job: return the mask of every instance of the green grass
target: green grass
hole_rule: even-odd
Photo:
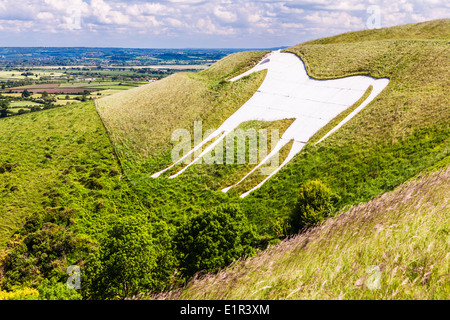
[[[109,139],[92,102],[53,109],[0,120],[0,166],[6,166],[11,169],[0,173],[0,249],[4,246],[11,236],[21,225],[24,218],[36,212],[42,212],[51,207],[66,207],[76,210],[77,214],[77,231],[94,237],[102,232],[109,218],[127,212],[128,207],[138,203],[130,197],[127,182],[120,179],[121,170],[117,163]],[[100,189],[90,188],[88,182],[94,179],[99,183]]]
[[[353,43],[369,41],[388,40],[398,39],[407,40],[434,40],[438,39],[442,40],[446,40],[450,39],[450,33],[448,25],[449,23],[449,19],[444,19],[440,20],[435,20],[419,23],[408,24],[379,29],[370,29],[354,32],[350,32],[307,42],[304,44],[320,44],[343,43]]]
[[[422,300],[437,299],[446,300],[450,298],[450,283],[449,279],[450,261],[450,167],[437,172],[420,176],[365,204],[359,205],[339,214],[317,227],[269,248],[255,257],[239,261],[217,274],[209,274],[193,280],[180,290],[153,296],[154,299],[211,300],[324,300],[333,299],[356,300]],[[380,276],[380,287],[373,280],[374,273],[372,267],[378,268]]]
[[[0,70],[0,80],[21,80],[25,79],[38,80],[42,78],[43,77],[58,77],[63,76],[63,74],[58,72],[48,72],[39,70],[31,72],[35,73],[31,76],[26,77],[21,75],[24,71],[12,70],[14,71],[4,71]]]
[[[92,81],[84,81],[80,82],[76,81],[74,81],[70,83],[61,83],[60,88],[81,88],[85,87],[102,86],[115,86],[119,84],[119,82],[112,82]]]
[[[11,103],[10,104],[10,108],[30,107],[33,106],[42,106],[42,104],[37,103],[29,101],[16,101]]]
[[[248,52],[231,55],[201,73],[179,73],[154,83],[124,91],[97,100],[98,115],[93,101],[0,120],[0,249],[7,243],[26,217],[38,212],[67,208],[76,212],[75,224],[69,227],[75,232],[94,239],[103,234],[109,222],[118,216],[143,212],[155,215],[177,226],[194,213],[226,204],[238,204],[261,235],[277,241],[276,226],[291,213],[302,185],[309,180],[321,180],[341,198],[337,209],[344,209],[372,199],[394,189],[426,169],[430,175],[327,222],[323,227],[294,240],[285,242],[256,258],[246,277],[240,265],[229,271],[240,286],[210,277],[204,282],[193,282],[191,291],[183,292],[185,297],[202,298],[206,297],[281,298],[382,298],[448,298],[448,239],[448,171],[433,173],[449,165],[450,148],[449,72],[448,32],[450,25],[448,20],[347,34],[303,44],[285,50],[298,55],[305,63],[309,75],[318,79],[330,79],[359,74],[390,78],[390,85],[365,109],[321,144],[313,144],[333,126],[324,127],[293,160],[262,187],[243,200],[236,191],[225,195],[220,189],[236,182],[252,166],[194,166],[177,179],[152,179],[150,175],[171,165],[170,154],[175,143],[170,140],[175,129],[193,130],[194,121],[203,120],[203,130],[216,128],[252,96],[264,79],[264,71],[231,83],[227,79],[249,69],[264,56],[267,52]],[[371,265],[378,265],[386,270],[382,292],[364,290],[365,269]],[[285,120],[271,123],[255,122],[243,124],[247,128],[277,128],[283,131],[290,122]],[[246,190],[260,181],[261,176],[254,176],[239,188]],[[332,121],[338,123],[357,103]],[[328,259],[338,244],[339,254]],[[311,243],[303,248],[305,236]],[[286,155],[287,147],[281,153],[281,160]]]
[[[236,181],[246,169],[219,168],[215,166],[195,166],[176,179],[150,179],[150,175],[172,164],[170,154],[174,144],[171,140],[172,131],[180,128],[192,130],[194,120],[202,120],[204,129],[216,128],[254,93],[264,78],[264,73],[254,74],[235,83],[229,83],[225,80],[239,74],[259,61],[266,52],[251,52],[232,55],[199,74],[176,74],[161,81],[98,100],[99,110],[116,146],[127,176],[132,180],[145,203],[160,215],[177,224],[198,207],[214,206],[226,203],[239,204],[262,234],[274,237],[273,229],[275,222],[287,217],[294,207],[298,191],[304,182],[316,179],[321,180],[340,196],[339,208],[367,201],[394,188],[423,170],[443,161],[449,155],[450,115],[448,92],[449,63],[448,33],[449,19],[384,29],[368,30],[305,43],[285,50],[299,56],[304,62],[310,76],[317,79],[331,79],[357,75],[366,75],[378,78],[388,77],[391,83],[375,100],[349,122],[318,145],[313,145],[345,116],[359,105],[360,101],[337,117],[313,137],[305,148],[285,167],[260,188],[243,200],[237,197],[238,193],[256,185],[263,177],[256,175],[232,192],[225,194],[219,191],[223,186]]]

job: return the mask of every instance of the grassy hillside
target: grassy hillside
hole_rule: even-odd
[[[217,300],[326,299],[450,299],[449,269],[450,265],[450,167],[439,171],[422,175],[367,203],[356,206],[340,214],[317,227],[272,247],[252,258],[240,261],[216,274],[206,275],[189,283],[181,290],[155,296],[155,299]],[[380,282],[375,280],[378,273]]]
[[[0,123],[0,250],[4,246],[11,236],[23,223],[23,219],[37,213],[50,211],[56,208],[69,208],[76,211],[76,228],[82,233],[93,235],[101,233],[110,216],[117,215],[118,208],[125,208],[130,205],[133,195],[127,195],[127,184],[121,183],[121,170],[113,153],[113,148],[92,102],[3,119]]]
[[[436,20],[418,23],[408,24],[379,29],[369,29],[361,31],[344,33],[339,35],[310,41],[304,44],[319,44],[342,43],[362,42],[366,41],[389,40],[397,39],[408,40],[446,40],[450,39],[450,31],[448,27],[449,19],[442,19],[440,20]]]
[[[104,252],[98,241],[119,218],[132,216],[144,219],[154,227],[150,239],[123,230],[121,234],[132,238],[155,254],[152,258],[176,268],[176,256],[172,254],[172,232],[195,215],[211,212],[225,205],[233,205],[243,211],[250,227],[254,225],[260,238],[257,247],[279,241],[280,230],[293,210],[302,187],[310,180],[320,180],[334,192],[336,212],[373,199],[395,188],[425,170],[445,168],[450,164],[449,45],[450,19],[418,24],[350,33],[299,45],[285,50],[297,55],[304,61],[310,76],[319,79],[339,78],[357,74],[390,78],[390,85],[358,115],[322,143],[314,145],[331,127],[323,128],[292,161],[262,187],[243,200],[236,191],[225,194],[220,189],[235,182],[251,169],[253,165],[194,165],[177,179],[152,179],[150,175],[171,165],[172,133],[175,129],[193,130],[194,121],[202,120],[204,131],[218,126],[252,96],[264,79],[266,72],[259,72],[230,84],[227,79],[249,69],[264,56],[267,52],[248,52],[233,54],[203,72],[177,74],[152,84],[118,93],[93,102],[44,111],[0,120],[0,265],[0,289],[9,290],[20,281],[35,289],[46,276],[64,280],[67,265],[78,263],[83,266],[89,252]],[[250,261],[247,270],[244,262],[218,276],[231,274],[236,283],[249,284],[245,292],[224,280],[222,291],[214,291],[209,284],[219,278],[211,276],[203,282],[193,282],[181,297],[244,298],[381,298],[439,298],[448,297],[448,229],[448,181],[449,169],[415,181],[369,203],[356,207],[297,239],[287,241]],[[382,271],[383,291],[353,290],[354,286],[363,288],[366,267],[378,265]],[[275,122],[252,121],[242,124],[242,128],[279,129],[281,135],[293,119]],[[240,186],[242,193],[258,183],[262,176],[253,176]],[[172,278],[172,269],[154,271],[165,279]],[[204,285],[209,289],[202,293],[196,289]],[[295,253],[290,259],[282,251]],[[281,151],[281,161],[286,155],[286,148]],[[150,242],[162,246],[148,248]],[[258,271],[267,278],[259,280]]]
[[[203,121],[203,131],[217,127],[230,116],[253,95],[264,79],[264,72],[253,75],[244,80],[237,83],[231,83],[224,81],[228,78],[250,68],[264,56],[267,52],[245,52],[234,54],[222,60],[210,68],[197,74],[187,73],[176,74],[157,82],[98,100],[98,108],[126,166],[151,172],[159,171],[171,164],[170,152],[174,144],[171,140],[172,133],[178,129],[193,130],[194,121]]]
[[[255,186],[262,177],[253,176],[236,190],[224,195],[219,189],[238,179],[250,167],[232,168],[225,166],[194,166],[176,179],[170,180],[163,177],[156,180],[148,176],[171,164],[170,153],[174,145],[170,140],[174,129],[184,128],[192,130],[194,120],[203,120],[204,130],[216,127],[251,96],[264,78],[264,73],[255,74],[235,83],[228,83],[224,80],[247,69],[266,53],[258,52],[241,53],[228,57],[209,69],[197,74],[185,74],[174,76],[157,83],[99,100],[99,109],[118,149],[128,175],[148,206],[158,214],[174,222],[185,219],[186,214],[202,207],[232,203],[240,205],[262,234],[274,237],[273,229],[280,219],[285,219],[293,209],[299,189],[308,180],[321,180],[340,197],[339,208],[367,201],[389,190],[436,163],[447,163],[449,158],[450,113],[448,93],[449,81],[449,40],[450,19],[381,29],[360,31],[308,42],[285,50],[297,55],[304,61],[310,76],[319,79],[330,79],[356,75],[367,75],[377,78],[388,77],[392,82],[368,107],[321,144],[313,144],[332,127],[322,129],[294,160],[261,188],[243,200],[236,195]]]

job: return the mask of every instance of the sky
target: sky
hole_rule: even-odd
[[[282,1],[252,0],[247,1],[229,0],[162,0],[158,1],[130,0],[0,0],[0,47],[10,46],[35,47],[78,47],[167,48],[270,48],[296,45],[306,41],[351,31],[391,26],[437,19],[450,18],[450,1],[446,0],[354,0],[338,1],[316,0],[286,0]]]

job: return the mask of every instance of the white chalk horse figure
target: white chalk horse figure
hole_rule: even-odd
[[[286,119],[295,119],[291,126],[285,131],[279,141],[267,156],[254,168],[238,182],[222,191],[226,192],[244,180],[280,151],[287,144],[293,140],[293,145],[287,157],[281,165],[274,170],[258,185],[240,196],[243,198],[253,191],[259,188],[299,153],[313,135],[338,115],[358,101],[371,85],[374,89],[364,102],[317,143],[322,141],[352,118],[372,101],[389,84],[389,79],[376,79],[365,76],[354,76],[340,79],[328,80],[314,80],[307,75],[304,64],[300,58],[293,54],[274,51],[267,56],[254,68],[228,81],[236,81],[255,72],[268,70],[265,80],[254,95],[216,130],[176,163],[152,176],[156,178],[194,153],[199,155],[180,171],[169,178],[175,178],[200,159],[211,152],[227,135],[235,130],[241,124],[250,120],[271,121]],[[218,138],[200,153],[201,147],[216,138]]]

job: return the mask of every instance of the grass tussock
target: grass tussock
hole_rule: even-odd
[[[255,257],[238,261],[230,267],[217,273],[194,278],[184,289],[154,296],[153,299],[210,299],[214,300],[323,299],[450,299],[450,167],[439,171],[420,176],[369,202],[353,207],[318,226],[269,248]],[[377,284],[377,273],[380,280]]]

